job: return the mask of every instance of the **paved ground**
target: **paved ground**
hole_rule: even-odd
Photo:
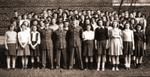
[[[53,70],[47,69],[31,69],[33,70],[29,69],[23,70],[18,68],[15,70],[9,70],[2,68],[0,68],[0,77],[150,77],[150,54],[149,54],[150,52],[148,52],[150,48],[148,48],[147,52],[147,56],[144,59],[144,65],[143,69],[137,68],[139,69],[134,69],[128,70],[128,71],[122,68],[121,67],[120,71],[114,71],[114,72],[107,68],[106,71],[102,72],[103,71],[96,71],[95,69],[93,70],[77,70],[79,69],[69,70],[57,69]],[[1,65],[1,61],[4,59],[2,53],[3,55],[2,50],[3,52],[2,47],[4,46],[1,46],[0,49],[0,63]],[[0,45],[3,45],[4,43],[4,37],[2,36],[0,36]],[[146,46],[148,47],[150,46]]]

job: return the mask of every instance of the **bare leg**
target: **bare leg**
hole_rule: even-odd
[[[101,56],[98,56],[97,67],[97,71],[99,71],[101,64],[100,66],[101,60]]]
[[[10,56],[7,56],[7,68],[10,69]]]
[[[103,55],[102,62],[102,71],[106,70],[105,69],[105,65],[106,59],[106,55]]]
[[[16,64],[16,57],[12,57],[12,68],[15,68]]]

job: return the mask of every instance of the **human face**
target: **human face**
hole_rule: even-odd
[[[116,28],[117,28],[118,22],[116,21],[113,22],[113,27]]]
[[[90,31],[91,30],[91,26],[89,24],[87,27],[87,31]]]
[[[33,25],[37,25],[38,23],[39,22],[35,21],[34,20]]]
[[[35,26],[33,26],[33,31],[37,31],[37,27]]]
[[[56,24],[56,19],[52,19],[52,24]]]
[[[103,21],[101,20],[99,20],[98,23],[99,26],[102,26],[103,25]]]
[[[139,31],[141,30],[141,26],[139,24],[137,27],[138,32]]]
[[[14,31],[14,26],[12,25],[11,24],[10,31]]]
[[[23,24],[22,27],[22,31],[26,30],[26,25]]]
[[[130,28],[130,24],[128,22],[125,26],[125,29],[129,29]]]

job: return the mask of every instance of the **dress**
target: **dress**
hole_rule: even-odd
[[[110,32],[110,50],[109,55],[113,56],[117,56],[122,55],[122,41],[121,34],[121,30],[117,28],[113,28],[115,29],[111,29]]]
[[[134,35],[135,47],[134,56],[141,57],[139,56],[144,56],[145,55],[144,50],[144,42],[146,42],[146,39],[145,34],[141,31],[136,31],[135,33],[134,31]]]
[[[29,31],[24,30],[26,31],[22,31],[18,33],[18,41],[19,39],[20,43],[25,44],[27,43],[28,44],[24,47],[26,48],[22,48],[20,44],[19,43],[17,55],[20,56],[29,56],[30,54],[29,46],[30,40],[30,36],[28,32]]]

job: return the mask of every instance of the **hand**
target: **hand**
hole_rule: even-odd
[[[135,50],[135,46],[133,46],[133,50]]]
[[[5,47],[8,51],[8,46],[6,46]]]

